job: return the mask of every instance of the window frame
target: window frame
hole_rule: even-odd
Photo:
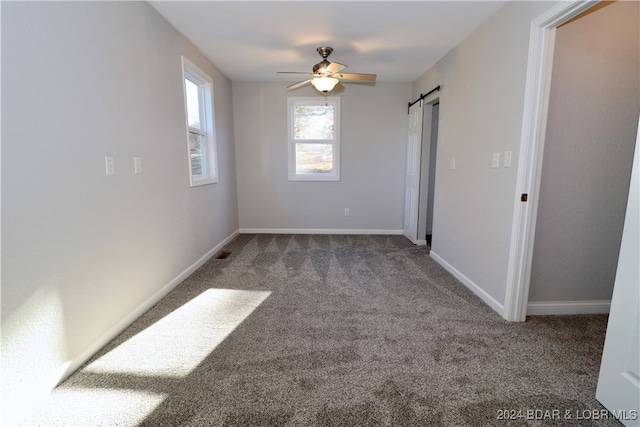
[[[218,174],[217,149],[214,121],[214,110],[213,81],[206,73],[185,57],[181,55],[182,71],[182,80],[185,120],[187,157],[190,186],[195,187],[219,182]],[[198,87],[198,95],[200,119],[200,128],[191,127],[189,123],[187,92],[187,79]],[[194,174],[190,140],[190,134],[197,134],[203,137],[204,143],[201,147],[202,174]]]
[[[288,181],[340,181],[340,97],[287,97],[287,103],[288,125]],[[332,104],[334,108],[334,139],[315,139],[295,140],[295,106],[302,105],[315,106],[322,105]],[[310,173],[302,174],[296,172],[296,143],[313,144],[326,144],[328,143],[332,145],[332,173]]]

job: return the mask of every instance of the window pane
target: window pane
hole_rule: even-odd
[[[329,105],[324,106],[322,105],[316,106],[310,105],[299,105],[294,107],[294,139],[334,139],[334,105]]]
[[[296,174],[331,173],[333,170],[333,144],[316,144],[296,143]]]
[[[200,109],[200,105],[199,96],[200,88],[194,83],[187,79],[185,79],[185,83],[187,103],[188,126],[193,127],[191,128],[201,129],[200,116],[201,118]]]
[[[189,132],[189,141],[190,157],[191,169],[192,175],[204,175],[203,167],[204,147],[204,136],[193,132]]]

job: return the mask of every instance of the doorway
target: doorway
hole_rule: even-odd
[[[439,98],[433,97],[427,102],[423,101],[427,96],[421,95],[420,99],[409,104],[409,111],[405,184],[404,215],[403,234],[414,244],[420,246],[431,245],[431,237],[433,233],[433,210],[434,202],[439,112]],[[438,91],[439,87],[432,91]]]
[[[555,41],[556,29],[599,3],[597,0],[562,2],[554,6],[531,22],[530,44],[521,139],[519,153],[519,160],[512,228],[511,248],[509,258],[508,273],[503,316],[508,321],[524,321],[526,317],[530,283],[531,266],[537,214],[540,177],[542,173],[542,158],[544,149]]]
[[[598,3],[590,0],[557,4],[532,22],[523,119],[523,130],[520,148],[518,176],[516,185],[518,199],[514,203],[514,210],[510,259],[503,317],[511,321],[525,321],[530,287],[529,276],[531,272],[542,171],[542,158],[544,151],[556,32],[557,28],[577,17]],[[625,416],[627,411],[633,411],[633,423],[637,422],[639,385],[637,369],[638,352],[637,335],[628,325],[637,323],[638,318],[637,293],[637,240],[631,239],[636,244],[635,251],[627,251],[624,260],[621,255],[617,268],[636,273],[631,289],[636,295],[620,295],[616,284],[605,345],[605,355],[609,347],[610,353],[622,355],[621,359],[627,360],[635,369],[625,373],[626,366],[611,358],[614,369],[604,370],[606,364],[604,356],[596,397],[609,409]],[[614,322],[614,318],[620,318],[620,314],[634,313],[621,305],[615,306],[615,301],[635,305],[635,321]],[[614,396],[600,386],[606,380],[618,393],[611,402],[602,401],[602,395]],[[601,81],[607,90],[613,71],[609,70],[607,77]],[[606,117],[618,121],[618,116],[607,111]],[[627,90],[630,94],[637,96],[638,86]],[[622,388],[624,382],[632,385],[631,390]],[[580,90],[588,91],[594,88],[583,85]],[[637,196],[637,190],[632,190],[627,196]],[[598,185],[581,181],[577,185]],[[637,121],[638,107],[632,113]],[[600,164],[594,163],[589,166],[596,169]],[[608,93],[614,99],[618,99],[616,94]],[[637,20],[637,13],[630,18]],[[635,74],[636,82],[638,73],[636,68]],[[637,31],[634,40],[638,40]],[[617,335],[611,335],[615,329]],[[595,240],[592,245],[599,245]]]
[[[433,213],[434,197],[436,174],[436,164],[438,133],[439,109],[439,100],[437,99],[424,107],[424,123],[429,125],[423,130],[423,138],[422,147],[423,153],[421,165],[420,207],[424,214],[419,216],[419,234],[424,240],[426,245],[430,247],[432,243],[433,227]]]
[[[631,170],[639,104],[637,96],[638,86],[638,43],[632,35],[637,29],[637,4],[624,2],[602,2],[558,27],[556,31],[553,63],[541,174],[539,180],[539,191],[527,310],[527,315],[542,315],[608,313],[615,276]],[[603,75],[607,75],[607,85],[601,85]]]

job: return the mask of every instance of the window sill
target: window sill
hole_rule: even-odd
[[[193,177],[192,176],[190,186],[193,187],[201,186],[205,185],[214,184],[219,182],[217,177],[215,178],[201,178],[197,179]]]
[[[289,176],[288,180],[290,181],[325,182],[336,182],[340,181],[340,176],[330,176],[308,175],[297,175],[295,176]]]

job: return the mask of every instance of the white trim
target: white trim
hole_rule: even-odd
[[[83,350],[72,358],[60,365],[58,372],[59,376],[55,385],[59,384],[86,362],[95,354],[129,326],[143,314],[159,301],[212,257],[238,235],[240,231],[236,230],[230,235],[179,274],[173,279],[126,316],[94,340]]]
[[[502,316],[504,309],[503,305],[485,291],[478,285],[438,255],[431,249],[430,255],[433,259],[467,287],[491,308]]]
[[[417,245],[415,246],[425,246],[427,245],[427,241],[425,240],[417,240],[415,244]]]
[[[596,4],[599,0],[579,0],[570,2],[561,2],[532,21],[526,82],[522,128],[513,217],[505,296],[505,306],[503,317],[510,321],[524,321],[527,313],[527,309],[531,263],[535,232],[540,177],[542,168],[542,157],[546,124],[556,27],[581,13]],[[528,202],[521,202],[519,196],[524,193],[529,195]]]
[[[587,314],[608,314],[610,310],[611,300],[594,300],[592,301],[563,301],[533,302],[527,304],[527,315],[564,315]]]
[[[240,228],[239,233],[242,234],[312,234],[335,235],[402,235],[404,230],[398,229],[389,230],[381,229],[290,229],[268,228]]]

